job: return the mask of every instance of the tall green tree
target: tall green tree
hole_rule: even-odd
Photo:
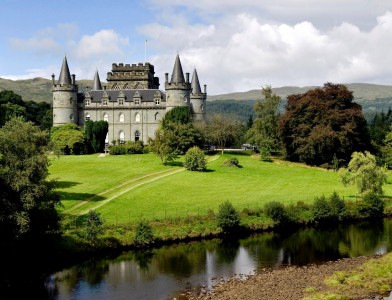
[[[95,153],[102,152],[104,151],[105,145],[105,141],[108,131],[108,122],[104,121],[95,121],[92,130],[92,139],[91,144],[93,149]]]
[[[271,86],[267,86],[262,89],[263,101],[257,101],[254,108],[256,114],[256,118],[253,122],[252,127],[248,130],[246,135],[247,139],[250,143],[255,144],[259,147],[261,153],[269,157],[272,151],[277,151],[280,147],[280,141],[278,131],[278,127],[279,105],[281,101],[280,97],[272,93]]]
[[[6,243],[21,239],[28,236],[35,236],[50,232],[54,232],[58,229],[59,221],[59,217],[56,210],[56,205],[59,204],[59,198],[57,194],[53,192],[54,182],[47,181],[49,160],[47,156],[49,139],[48,135],[30,122],[24,122],[22,118],[13,118],[0,129],[0,228],[1,242]]]
[[[355,185],[361,195],[370,193],[378,195],[382,195],[383,191],[382,187],[387,181],[387,172],[386,168],[377,165],[375,156],[370,153],[366,151],[365,153],[359,152],[354,152],[350,161],[347,168],[341,168],[339,171],[339,177],[341,182],[345,185]]]
[[[224,148],[234,142],[239,138],[242,128],[242,123],[233,116],[218,114],[214,114],[208,121],[205,127],[204,132],[206,140],[214,144],[221,149],[222,155],[224,152]]]
[[[190,110],[188,106],[183,106],[185,107],[175,107],[165,114],[165,115],[161,122],[162,128],[166,128],[166,126],[168,126],[173,123],[178,124],[188,124],[192,122],[192,115]]]
[[[361,106],[353,102],[353,93],[349,91],[345,85],[339,84],[326,83],[323,87],[310,90],[303,94],[292,95],[288,96],[288,102],[286,106],[286,112],[279,118],[279,130],[286,153],[287,159],[294,161],[298,161],[313,165],[330,164],[336,160],[345,162],[349,161],[351,154],[356,151],[360,151],[370,150],[370,140],[366,121],[363,115]]]
[[[165,165],[173,161],[178,157],[179,153],[176,146],[172,141],[176,140],[176,137],[173,131],[160,129],[156,133],[154,139],[149,138],[149,145],[152,151],[160,157],[161,161]]]

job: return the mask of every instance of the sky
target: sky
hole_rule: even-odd
[[[207,84],[207,93],[213,95],[259,89],[268,85],[273,87],[292,86],[320,86],[327,82],[340,83],[370,83],[392,85],[392,0],[146,0],[142,1],[126,0],[54,0],[0,0],[1,13],[0,40],[0,77],[14,80],[41,77],[50,79],[53,72],[58,79],[63,58],[66,54],[71,73],[76,75],[76,79],[93,79],[95,70],[99,72],[101,80],[105,82],[107,72],[111,71],[112,63],[138,63],[148,61],[154,65],[156,74],[160,79],[160,88],[164,89],[164,73],[172,73],[175,57],[179,53],[184,72],[192,73],[196,67],[201,85]]]

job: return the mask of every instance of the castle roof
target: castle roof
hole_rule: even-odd
[[[192,77],[191,86],[192,90],[192,94],[200,94],[202,93],[201,90],[199,81],[198,76],[196,69],[195,68]]]
[[[185,80],[181,63],[180,59],[178,54],[177,54],[173,70],[171,79],[171,83],[184,83],[185,81]]]
[[[59,77],[58,82],[58,84],[63,85],[67,84],[70,85],[72,84],[71,77],[67,61],[66,56],[65,56],[63,60],[62,66]]]
[[[100,102],[104,96],[105,91],[109,98],[109,102],[117,102],[121,92],[123,93],[125,102],[131,102],[135,96],[141,95],[141,102],[154,102],[157,94],[157,92],[164,103],[166,101],[166,97],[165,93],[158,89],[132,89],[128,90],[91,90],[89,93],[91,96],[93,102]]]
[[[102,90],[102,87],[99,76],[97,69],[94,77],[93,86],[92,90],[93,89],[94,90]]]

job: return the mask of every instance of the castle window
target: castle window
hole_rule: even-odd
[[[119,84],[114,84],[112,88],[114,90],[118,90],[121,88],[117,85]]]
[[[85,101],[85,106],[90,106],[90,101],[91,100],[87,99]]]
[[[109,105],[108,104],[108,103],[107,99],[103,99],[102,101],[102,105],[105,106]]]
[[[140,99],[139,98],[135,98],[134,103],[136,104],[134,105],[139,105],[140,103]]]
[[[139,123],[141,118],[139,113],[138,112],[135,116],[135,122]]]
[[[118,99],[118,103],[121,107],[124,103],[124,100],[122,99]]]
[[[124,123],[124,114],[122,113],[120,113],[119,117],[119,121],[120,123]]]
[[[103,118],[104,121],[108,122],[109,118],[108,114],[106,113],[104,113]]]
[[[155,114],[155,120],[159,120],[160,118],[160,116],[158,112]]]
[[[160,104],[160,99],[158,98],[155,99],[155,104],[158,105]]]
[[[119,133],[119,139],[121,144],[124,144],[125,142],[125,133],[121,130]]]
[[[90,114],[86,114],[85,119],[87,121],[89,121],[91,117]]]
[[[127,82],[124,86],[124,89],[131,89],[131,87]]]
[[[72,114],[70,114],[70,118],[69,116],[70,120],[72,120],[74,119],[74,115]]]
[[[135,141],[139,141],[140,137],[140,133],[141,132],[137,131],[135,133]]]

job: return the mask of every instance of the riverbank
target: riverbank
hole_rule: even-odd
[[[211,290],[199,296],[197,300],[226,299],[245,299],[249,300],[255,299],[283,300],[312,299],[372,299],[381,292],[376,292],[377,288],[371,283],[376,280],[378,286],[384,293],[388,290],[390,290],[391,278],[380,273],[380,264],[386,268],[392,270],[391,265],[386,265],[386,260],[392,261],[392,254],[387,254],[382,256],[363,256],[355,258],[347,258],[332,262],[320,265],[313,265],[301,267],[290,266],[277,269],[265,269],[261,273],[243,278],[233,278],[226,281],[222,281]],[[389,283],[381,282],[384,281],[389,281]],[[373,269],[373,274],[370,270]]]

